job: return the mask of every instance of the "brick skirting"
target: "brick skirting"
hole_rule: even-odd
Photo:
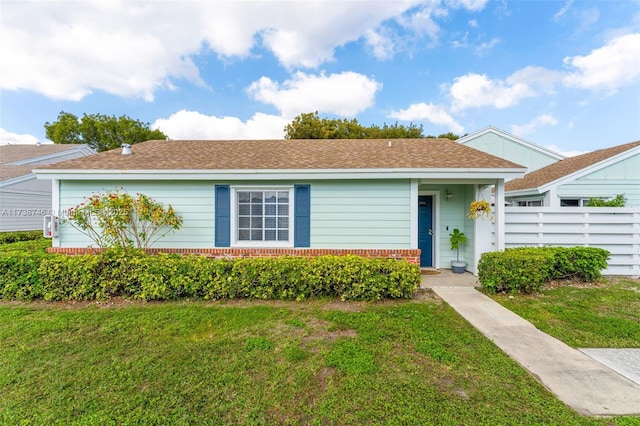
[[[202,255],[217,259],[221,259],[257,257],[298,256],[307,258],[326,255],[335,255],[339,256],[350,255],[355,255],[367,258],[385,258],[404,259],[414,264],[419,264],[420,253],[420,249],[322,249],[300,248],[175,248],[153,249],[154,248],[145,250],[150,254],[165,253],[170,253]],[[101,252],[101,249],[89,248],[73,248],[53,247],[47,249],[48,252],[71,255],[77,255]]]

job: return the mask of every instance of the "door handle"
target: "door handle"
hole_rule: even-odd
[[[432,236],[433,235],[433,231],[432,228],[429,228],[428,232],[429,236]]]

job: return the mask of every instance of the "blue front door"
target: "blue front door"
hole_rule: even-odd
[[[433,196],[419,196],[418,205],[418,247],[421,251],[420,262],[420,267],[433,267],[433,261]]]

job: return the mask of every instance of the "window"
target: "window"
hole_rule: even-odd
[[[542,206],[542,200],[520,200],[522,201],[517,201],[517,206],[533,207],[536,206]]]
[[[234,192],[235,196],[234,231],[236,244],[240,245],[265,244],[290,246],[292,241],[292,233],[290,217],[291,195],[291,188],[249,189],[236,188]]]
[[[560,202],[560,206],[563,207],[584,207],[588,201],[588,199],[585,199],[581,198],[579,199],[561,199]]]

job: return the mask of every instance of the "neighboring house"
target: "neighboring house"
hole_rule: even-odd
[[[568,158],[543,168],[527,174],[523,178],[511,181],[506,184],[506,200],[515,206],[581,207],[591,198],[610,199],[621,193],[625,195],[627,207],[640,207],[640,141],[637,141]]]
[[[529,173],[565,159],[566,157],[560,154],[526,140],[513,135],[492,126],[489,126],[481,130],[458,139],[457,142],[465,145],[527,167],[527,173]]]
[[[134,145],[130,156],[114,150],[37,169],[38,178],[53,179],[53,210],[65,212],[93,193],[122,188],[132,194],[143,193],[165,204],[171,204],[184,221],[182,228],[159,241],[154,247],[166,251],[203,253],[217,257],[265,256],[286,254],[306,256],[352,253],[372,257],[402,257],[426,267],[448,268],[454,253],[450,248],[449,235],[456,227],[467,235],[468,243],[464,247],[464,259],[474,273],[481,253],[490,250],[493,232],[497,249],[504,247],[504,202],[497,204],[495,225],[490,221],[474,221],[465,217],[470,203],[495,186],[496,200],[504,200],[504,181],[524,176],[525,167],[446,139],[379,140],[253,140],[231,141],[149,141]],[[54,251],[81,252],[92,244],[89,239],[63,222],[53,241]]]
[[[0,232],[9,231],[36,230],[43,228],[43,216],[50,213],[52,204],[51,197],[51,184],[45,181],[37,180],[31,169],[35,167],[95,154],[94,150],[85,145],[36,144],[38,145],[6,145],[0,146]]]

